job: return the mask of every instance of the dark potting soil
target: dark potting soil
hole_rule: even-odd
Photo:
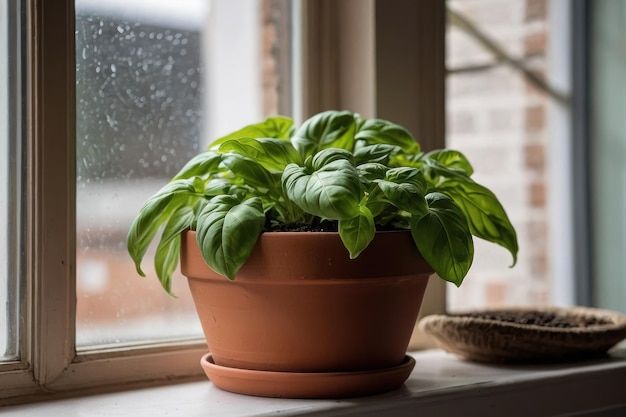
[[[338,232],[338,223],[335,221],[322,221],[322,222],[315,224],[296,223],[286,224],[274,224],[266,223],[262,232]],[[376,231],[386,231],[401,230],[392,226],[384,226],[376,225]]]
[[[535,325],[540,326],[556,328],[584,328],[594,326],[611,324],[611,321],[593,316],[573,315],[561,315],[550,312],[532,311],[491,311],[487,312],[475,312],[456,315],[456,316],[478,318],[521,324]]]
[[[263,231],[266,232],[338,232],[338,227],[337,222],[325,221],[315,225],[300,223],[284,224],[280,224],[272,225],[266,224]]]

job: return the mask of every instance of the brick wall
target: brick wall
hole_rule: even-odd
[[[262,0],[262,32],[260,49],[262,74],[262,111],[265,116],[279,114],[284,114],[290,112],[291,92],[290,78],[291,64],[291,44],[292,36],[291,31],[290,8],[291,4],[289,0]]]
[[[447,36],[447,65],[449,72],[447,86],[447,146],[464,152],[474,164],[476,181],[492,189],[502,202],[517,230],[520,246],[518,265],[508,269],[511,259],[506,250],[476,238],[475,263],[461,288],[449,287],[448,304],[451,310],[512,305],[545,305],[549,299],[549,254],[547,244],[547,218],[549,199],[549,184],[546,177],[547,151],[547,97],[511,66],[498,62],[493,55],[459,28],[449,24]],[[472,22],[512,57],[541,77],[547,71],[547,0],[453,0],[448,2],[449,6]]]

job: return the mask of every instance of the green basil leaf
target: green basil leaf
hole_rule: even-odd
[[[291,139],[293,146],[299,152],[303,159],[315,154],[323,149],[332,148],[338,148],[352,151],[354,144],[355,122],[353,113],[345,111],[327,111],[318,114],[305,121],[295,132]]]
[[[224,194],[232,194],[230,191],[233,186],[233,181],[223,178],[216,178],[209,181],[205,184],[204,195],[209,198],[219,195]]]
[[[423,194],[427,187],[427,183],[421,171],[418,169],[410,167],[398,167],[387,170],[385,177],[386,180],[392,182],[400,184],[403,183],[407,183],[411,184],[420,189]]]
[[[375,144],[356,147],[354,154],[355,163],[357,166],[366,163],[379,163],[387,165],[392,155],[400,150],[399,146],[384,144]]]
[[[359,114],[358,113],[354,113],[354,117],[356,130],[357,132],[361,130],[361,128],[366,121],[369,119],[364,118]]]
[[[265,216],[261,200],[257,197],[242,201],[234,196],[222,195],[214,198],[207,204],[198,216],[196,231],[197,243],[206,262],[214,271],[233,281],[238,271],[248,258],[265,224]]]
[[[419,160],[418,163],[425,177],[430,184],[432,189],[439,189],[439,186],[444,182],[450,180],[457,180],[463,182],[468,181],[472,181],[469,175],[467,174],[461,169],[445,166],[435,159],[427,157],[425,156]]]
[[[335,220],[346,220],[357,216],[359,212],[359,203],[362,196],[360,182],[357,171],[350,161],[343,159],[339,159],[331,162],[315,170],[293,164],[288,165],[285,169],[282,179],[284,188],[289,198],[303,210],[315,216]]]
[[[358,173],[361,178],[365,180],[370,182],[375,180],[384,179],[389,168],[383,164],[377,163],[364,163],[366,164],[361,164],[356,167]]]
[[[387,181],[380,181],[378,185],[383,192],[386,198],[395,206],[400,209],[416,215],[424,215],[428,210],[427,204],[422,191],[413,184],[405,183],[399,184]]]
[[[428,207],[424,196],[426,188],[426,182],[420,171],[414,168],[402,167],[389,169],[386,173],[385,179],[378,182],[379,187],[390,202],[398,208],[415,215],[425,215],[428,211]]]
[[[357,258],[360,253],[367,247],[374,237],[376,230],[373,216],[369,209],[365,206],[360,206],[358,215],[352,219],[344,220],[339,220],[338,225],[338,231],[344,245],[349,251],[351,260]]]
[[[390,158],[389,165],[391,167],[411,167],[416,168],[423,169],[424,163],[421,159],[423,158],[424,154],[420,152],[416,154],[406,154],[401,152],[396,154],[395,154]]]
[[[458,170],[462,171],[465,175],[470,176],[474,173],[473,168],[467,158],[460,152],[453,150],[443,149],[445,150],[440,150],[432,151],[426,154],[424,158],[428,158],[449,169]]]
[[[393,206],[387,201],[376,200],[374,201],[368,201],[366,205],[372,214],[375,220],[375,224],[383,226],[386,225],[391,220],[398,217],[398,209]]]
[[[127,237],[127,249],[135,264],[138,275],[145,276],[141,268],[141,262],[151,242],[161,226],[180,208],[194,203],[194,201],[202,198],[204,183],[200,178],[196,177],[190,179],[176,180],[169,183],[147,200],[131,224]]]
[[[164,229],[161,239],[156,249],[154,261],[156,272],[162,286],[170,295],[175,296],[172,292],[171,288],[172,282],[172,275],[178,263],[180,254],[181,238],[181,233],[186,229],[190,228],[195,218],[194,210],[192,206],[180,207],[177,211],[173,213]]]
[[[509,251],[513,258],[513,265],[517,263],[518,244],[516,232],[503,207],[495,195],[490,190],[468,178],[463,179],[459,177],[442,182],[439,187],[440,191],[449,195],[464,212],[467,218],[472,235],[500,245]]]
[[[356,133],[355,140],[363,140],[368,144],[384,144],[398,146],[406,153],[412,154],[416,154],[420,152],[419,145],[409,131],[403,127],[399,125],[383,119],[368,119],[359,125],[359,129]]]
[[[227,167],[236,177],[240,177],[246,183],[260,189],[261,193],[266,190],[277,192],[280,188],[279,177],[274,176],[265,168],[254,160],[237,154],[223,154],[223,165]]]
[[[425,197],[429,207],[429,213],[422,216],[411,216],[411,232],[418,249],[424,258],[433,268],[441,278],[460,286],[473,261],[474,249],[472,235],[463,211],[451,198],[441,193],[430,193]]]
[[[194,204],[192,209],[194,214],[192,222],[189,228],[192,230],[196,230],[197,226],[197,221],[199,213],[203,210],[206,205],[210,201],[210,197],[208,200],[205,195],[205,198],[200,199]]]
[[[377,163],[366,163],[358,166],[356,168],[363,187],[366,191],[365,195],[366,199],[366,205],[376,220],[376,224],[384,225],[388,216],[395,216],[399,209],[391,206],[390,201],[386,197],[379,186],[379,182],[385,178],[389,168],[383,164]],[[384,219],[379,216],[385,212]],[[393,215],[388,212],[393,211]]]
[[[212,142],[209,149],[216,149],[222,144],[229,140],[247,137],[256,138],[272,138],[285,140],[289,139],[294,129],[294,121],[290,118],[282,116],[274,116],[266,118],[264,122],[249,125],[245,127],[220,138]]]
[[[349,161],[353,165],[354,159],[352,153],[346,150],[337,148],[331,148],[322,150],[307,160],[310,163],[306,164],[314,170],[318,170],[334,161],[341,160]]]
[[[196,176],[206,177],[211,174],[214,174],[220,171],[219,166],[223,157],[218,153],[211,151],[207,151],[196,156],[189,160],[176,176],[173,179],[173,181],[177,180],[190,178]]]
[[[218,149],[219,153],[233,152],[256,161],[265,168],[271,171],[282,171],[287,164],[291,163],[302,164],[302,160],[300,155],[289,141],[269,138],[240,138],[226,141]]]

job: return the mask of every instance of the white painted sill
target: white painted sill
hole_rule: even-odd
[[[528,417],[551,416],[626,416],[626,349],[622,347],[613,351],[609,358],[565,365],[494,366],[463,362],[439,350],[434,350],[412,353],[416,361],[415,369],[403,387],[395,391],[377,396],[339,400],[301,400],[260,398],[230,393],[218,389],[207,380],[166,386],[0,408],[0,415],[19,417],[54,416],[74,417],[127,416],[139,417],[180,416],[188,417],[273,415],[368,416],[479,416]]]

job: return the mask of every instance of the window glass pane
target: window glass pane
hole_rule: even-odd
[[[466,280],[460,288],[450,287],[447,293],[448,307],[452,310],[518,305],[567,304],[573,302],[572,277],[567,271],[569,249],[566,229],[558,228],[568,220],[567,198],[558,194],[568,191],[568,179],[563,180],[555,169],[568,163],[567,133],[560,129],[568,112],[560,107],[560,97],[545,89],[543,83],[552,86],[560,68],[568,63],[567,47],[555,48],[555,43],[569,22],[564,18],[561,24],[551,16],[550,2],[546,0],[454,0],[446,2],[452,14],[448,20],[447,39],[447,146],[462,151],[474,165],[474,179],[494,191],[506,209],[517,231],[520,246],[518,264],[509,269],[512,259],[505,249],[475,238],[475,260]],[[556,146],[560,147],[558,152],[550,152]],[[563,91],[559,84],[556,92]]]
[[[0,166],[0,220],[5,227],[0,227],[0,242],[8,242],[7,232],[8,218],[8,162],[9,158],[8,139],[8,92],[7,88],[8,84],[8,36],[2,36],[0,47],[0,92],[0,131],[2,135],[2,140],[0,140],[0,156],[3,160]],[[7,300],[8,276],[7,260],[8,254],[7,245],[5,245],[0,252],[0,305],[5,305]],[[3,357],[7,346],[7,331],[8,317],[5,309],[0,309],[0,358]],[[6,2],[0,5],[0,30],[4,34],[8,34],[8,6]]]
[[[285,73],[278,77],[279,60],[288,58],[277,46],[286,9],[286,1],[255,2],[224,0],[213,1],[77,0],[76,5],[77,113],[77,345],[81,347],[201,336],[201,332],[185,280],[178,273],[174,280],[175,300],[161,289],[152,265],[152,253],[148,253],[142,266],[149,278],[139,278],[125,247],[126,232],[142,203],[170,179],[190,157],[202,151],[212,139],[247,124],[259,121],[266,115],[284,111],[283,89],[278,86],[288,78]]]
[[[623,160],[626,153],[626,126],[624,116],[624,109],[626,105],[626,83],[624,79],[626,68],[626,50],[624,46],[626,15],[626,3],[619,1],[590,2],[593,15],[591,41],[591,105],[593,121],[591,134],[592,140],[592,204],[594,239],[594,278],[595,302],[598,306],[626,312],[626,280],[623,275],[626,270],[626,220],[624,214],[626,210],[626,165]]]
[[[19,58],[20,42],[19,31],[20,27],[18,7],[20,2],[5,2],[0,5],[0,77],[0,223],[0,240],[3,244],[0,250],[0,307],[0,360],[15,359],[18,354],[18,334],[17,327],[19,270],[18,265],[19,243],[18,239],[20,223],[19,215],[20,175],[19,149],[21,136],[20,121],[21,111],[19,103],[21,79],[20,73],[21,63]]]

